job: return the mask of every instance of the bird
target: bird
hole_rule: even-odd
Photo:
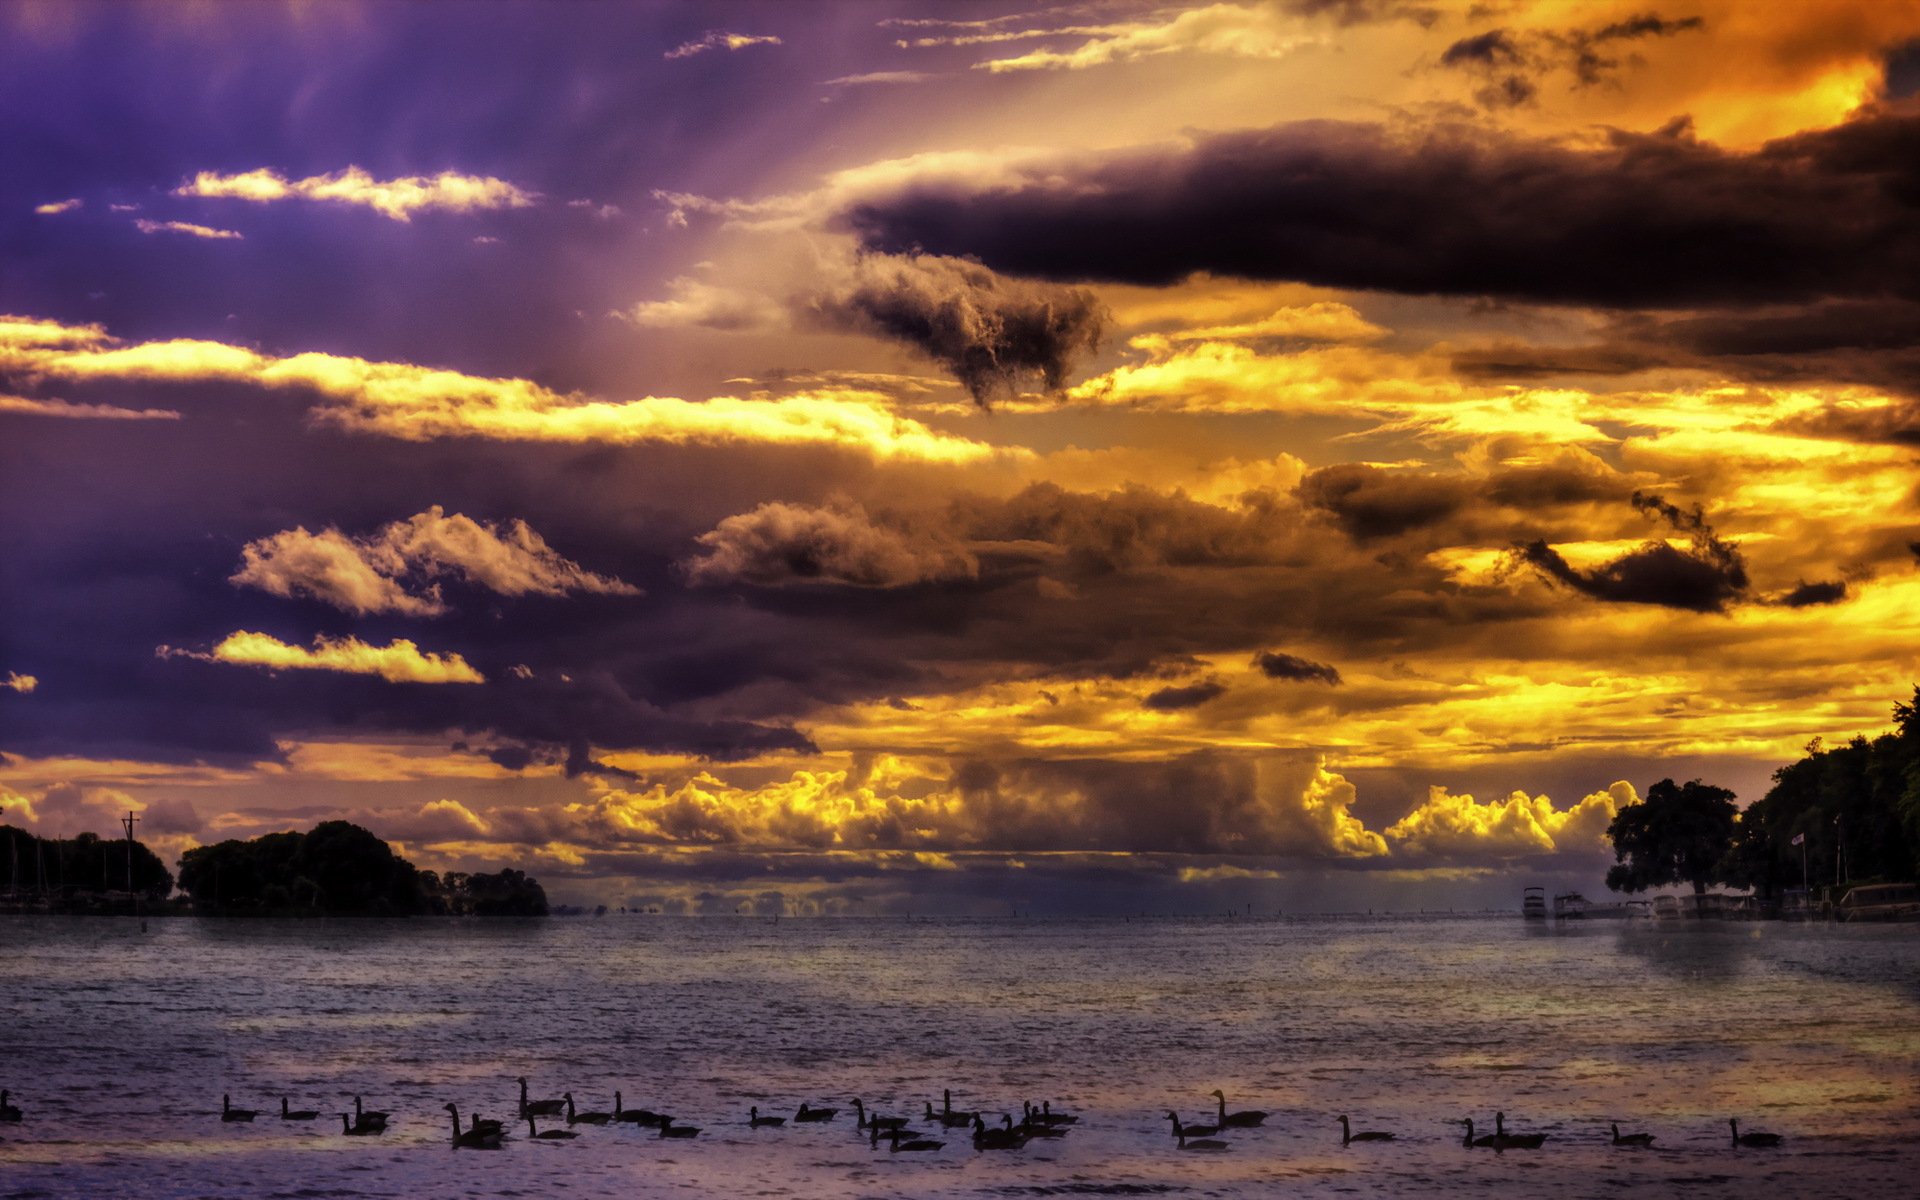
[[[361,1096],[355,1094],[354,1099],[356,1124],[376,1124],[384,1128],[389,1121],[389,1114],[384,1111],[363,1110]]]
[[[1222,1152],[1230,1148],[1226,1141],[1212,1138],[1188,1138],[1184,1129],[1176,1128],[1177,1148],[1182,1151],[1195,1152]]]
[[[1001,1149],[1013,1150],[1022,1148],[1027,1140],[1025,1136],[1008,1126],[1002,1129],[991,1129],[985,1126],[983,1121],[976,1115],[973,1125],[973,1145],[976,1150]]]
[[[943,1109],[937,1118],[942,1125],[948,1127],[962,1127],[970,1125],[976,1113],[971,1111],[960,1111],[952,1109],[950,1088],[943,1091]],[[928,1104],[928,1120],[935,1119]]]
[[[1185,1135],[1196,1137],[1215,1134],[1220,1132],[1219,1126],[1201,1125],[1183,1125],[1179,1119],[1176,1112],[1169,1111],[1167,1115],[1173,1124],[1173,1130],[1176,1137],[1181,1136],[1184,1130]]]
[[[786,1123],[786,1118],[777,1116],[761,1117],[758,1112],[757,1106],[752,1106],[750,1110],[750,1128],[769,1127],[783,1127]]]
[[[349,1114],[343,1112],[339,1114],[343,1124],[343,1134],[347,1136],[362,1136],[379,1135],[385,1132],[384,1126],[353,1123]]]
[[[1464,1119],[1466,1130],[1464,1144],[1469,1147],[1493,1147],[1495,1143],[1495,1135],[1489,1134],[1476,1138],[1474,1132],[1474,1124],[1471,1117]]]
[[[494,1150],[499,1150],[502,1136],[501,1131],[476,1129],[463,1131],[460,1126],[457,1107],[451,1102],[445,1106],[452,1116],[453,1134],[453,1144],[456,1149],[460,1148]]]
[[[927,1138],[915,1137],[903,1140],[906,1136],[898,1129],[889,1132],[890,1142],[890,1151],[894,1153],[907,1152],[929,1152],[943,1148],[944,1142]]]
[[[618,1123],[629,1123],[652,1127],[660,1124],[661,1119],[659,1114],[643,1109],[627,1109],[623,1107],[623,1098],[620,1092],[616,1090],[613,1120]]]
[[[1216,1089],[1211,1093],[1218,1100],[1218,1112],[1217,1125],[1219,1129],[1256,1127],[1263,1124],[1268,1115],[1265,1111],[1249,1110],[1229,1114],[1226,1109],[1223,1091]]]
[[[1650,1146],[1655,1139],[1653,1135],[1644,1132],[1625,1135],[1620,1134],[1617,1123],[1609,1125],[1612,1131],[1612,1144],[1616,1146],[1638,1146],[1643,1147]]]
[[[316,1119],[319,1115],[317,1111],[309,1110],[290,1111],[289,1099],[283,1095],[280,1117],[284,1121],[311,1121]]]
[[[503,1120],[483,1118],[476,1114],[470,1114],[469,1126],[470,1130],[498,1134],[504,1139],[507,1135]]]
[[[1051,1113],[1050,1107],[1037,1108],[1028,1101],[1023,1101],[1024,1117],[1023,1124],[1052,1129],[1061,1129],[1078,1123],[1079,1117]],[[1044,1105],[1050,1106],[1049,1100]]]
[[[884,1117],[876,1115],[871,1117],[867,1116],[862,1099],[856,1098],[852,1100],[858,1116],[855,1128],[865,1128],[876,1127],[882,1130],[907,1127],[909,1119],[905,1117]]]
[[[1369,1131],[1353,1134],[1350,1130],[1349,1118],[1343,1115],[1338,1118],[1343,1130],[1342,1141],[1343,1146],[1355,1142],[1381,1142],[1395,1140],[1395,1135],[1389,1132],[1375,1131]]]
[[[1027,1119],[1020,1123],[1018,1129],[1029,1138],[1038,1138],[1055,1139],[1064,1138],[1069,1132],[1068,1128],[1035,1123],[1040,1113],[1031,1113]]]
[[[612,1119],[612,1114],[605,1112],[576,1112],[572,1093],[567,1091],[564,1095],[568,1125],[581,1124],[604,1126]]]
[[[0,1090],[0,1122],[9,1123],[20,1123],[23,1119],[22,1110],[9,1102],[10,1091]]]
[[[1496,1112],[1496,1131],[1493,1146],[1496,1150],[1515,1149],[1537,1149],[1544,1143],[1547,1135],[1538,1133],[1525,1135],[1507,1134],[1504,1129],[1504,1112]]]
[[[529,1126],[530,1138],[534,1140],[549,1141],[570,1140],[578,1137],[578,1134],[570,1130],[553,1129],[545,1131],[538,1130],[536,1125],[534,1116],[530,1115],[526,1118]]]
[[[659,1129],[659,1136],[665,1138],[688,1139],[697,1137],[700,1132],[699,1128],[688,1126],[672,1126],[672,1117],[663,1115]]]
[[[1737,1147],[1766,1148],[1780,1145],[1783,1140],[1781,1135],[1765,1132],[1753,1132],[1742,1134],[1738,1130],[1737,1119],[1730,1118],[1729,1122],[1732,1133],[1733,1144]]]
[[[795,1123],[822,1123],[831,1121],[837,1113],[839,1109],[829,1108],[811,1108],[804,1100],[794,1118]]]
[[[564,1101],[560,1099],[544,1099],[536,1101],[530,1100],[528,1094],[528,1084],[525,1077],[518,1077],[520,1088],[520,1113],[522,1117],[530,1115],[559,1116],[564,1112]]]
[[[884,1130],[872,1126],[869,1130],[869,1144],[871,1149],[877,1149],[882,1136],[892,1137],[901,1136],[912,1138],[920,1136],[919,1131],[905,1128],[897,1129],[888,1128]]]
[[[1052,1113],[1049,1100],[1043,1102],[1043,1107],[1041,1118],[1043,1122],[1052,1125],[1073,1125],[1078,1123],[1080,1119],[1077,1115],[1057,1114]]]
[[[241,1122],[252,1122],[258,1113],[254,1110],[238,1109],[231,1106],[229,1097],[223,1093],[223,1100],[222,1121],[230,1123]]]

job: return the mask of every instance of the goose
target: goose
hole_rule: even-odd
[[[688,1139],[697,1137],[700,1132],[699,1128],[688,1126],[673,1126],[671,1116],[662,1115],[659,1130],[659,1136],[663,1138]]]
[[[993,1149],[1017,1150],[1023,1147],[1027,1139],[1023,1135],[1009,1127],[1002,1129],[991,1129],[985,1126],[983,1121],[976,1115],[973,1125],[973,1145],[977,1151]]]
[[[544,1099],[536,1101],[529,1100],[527,1081],[525,1077],[517,1077],[520,1088],[520,1115],[524,1117],[530,1115],[559,1116],[564,1112],[564,1101],[560,1099]]]
[[[1368,1131],[1355,1134],[1351,1133],[1349,1120],[1347,1116],[1343,1115],[1338,1118],[1343,1130],[1342,1141],[1343,1146],[1355,1142],[1381,1142],[1395,1140],[1395,1135],[1389,1132],[1373,1131]]]
[[[944,1089],[943,1094],[943,1108],[939,1118],[942,1125],[949,1127],[958,1127],[970,1125],[976,1113],[971,1111],[961,1111],[952,1109],[950,1089]],[[934,1119],[929,1111],[929,1120]]]
[[[629,1123],[646,1126],[659,1126],[661,1118],[659,1114],[643,1109],[624,1109],[622,1092],[616,1091],[613,1120],[618,1123]]]
[[[570,1140],[580,1136],[572,1130],[551,1129],[546,1131],[538,1130],[533,1116],[529,1115],[526,1119],[530,1130],[529,1137],[534,1140],[549,1141]]]
[[[492,1150],[499,1150],[502,1135],[500,1131],[476,1129],[464,1131],[460,1128],[457,1106],[449,1102],[445,1107],[452,1117],[453,1133],[453,1144],[456,1149],[462,1148]]]
[[[804,1100],[794,1118],[795,1123],[822,1123],[831,1121],[837,1113],[839,1109],[829,1108],[811,1108]]]
[[[389,1114],[384,1111],[363,1110],[361,1096],[355,1094],[354,1099],[356,1124],[376,1124],[383,1127],[388,1123]]]
[[[1466,1130],[1464,1144],[1469,1147],[1493,1147],[1495,1143],[1495,1135],[1489,1134],[1476,1138],[1474,1132],[1474,1124],[1471,1117],[1464,1119]]]
[[[1043,1122],[1052,1125],[1073,1125],[1078,1123],[1080,1119],[1078,1115],[1058,1114],[1051,1113],[1050,1100],[1043,1101],[1043,1110],[1041,1116]]]
[[[907,1152],[928,1152],[942,1149],[945,1143],[941,1141],[919,1137],[903,1140],[904,1136],[901,1130],[893,1130],[889,1132],[890,1142],[890,1151],[894,1153]]]
[[[508,1136],[504,1126],[504,1122],[500,1120],[483,1118],[475,1114],[470,1114],[469,1129],[475,1131],[498,1134],[504,1139]]]
[[[1217,1125],[1219,1129],[1236,1128],[1247,1128],[1261,1126],[1269,1114],[1263,1111],[1249,1110],[1229,1114],[1226,1109],[1223,1091],[1216,1089],[1211,1093],[1218,1100],[1218,1112]]]
[[[869,1144],[871,1149],[877,1149],[881,1136],[915,1138],[920,1136],[920,1132],[910,1129],[889,1129],[869,1128]]]
[[[380,1135],[385,1131],[383,1126],[361,1124],[357,1125],[352,1122],[349,1114],[343,1112],[339,1114],[343,1124],[343,1134],[347,1136],[361,1136]]]
[[[1780,1145],[1783,1139],[1781,1135],[1765,1132],[1753,1132],[1742,1134],[1738,1131],[1737,1119],[1730,1118],[1729,1122],[1734,1146],[1758,1148],[1774,1147]]]
[[[317,1119],[319,1112],[311,1110],[302,1110],[296,1111],[290,1110],[289,1099],[283,1095],[280,1117],[283,1121],[311,1121]]]
[[[1515,1149],[1538,1149],[1546,1139],[1546,1134],[1509,1135],[1504,1130],[1504,1112],[1496,1112],[1496,1131],[1493,1145],[1496,1150]]]
[[[258,1113],[254,1110],[238,1109],[231,1106],[229,1097],[223,1093],[223,1100],[222,1121],[230,1123],[239,1122],[252,1122]]]
[[[882,1130],[907,1127],[909,1119],[905,1117],[897,1117],[867,1116],[862,1099],[856,1098],[852,1100],[858,1116],[856,1128],[876,1127]]]
[[[1612,1133],[1612,1144],[1616,1146],[1638,1146],[1643,1147],[1650,1146],[1655,1139],[1653,1135],[1644,1132],[1625,1135],[1620,1134],[1617,1123],[1610,1125]]]
[[[1197,1152],[1218,1152],[1227,1151],[1230,1147],[1226,1141],[1212,1138],[1197,1138],[1189,1140],[1184,1130],[1176,1129],[1177,1147],[1180,1151]]]
[[[771,1127],[783,1127],[786,1123],[786,1118],[777,1116],[761,1117],[758,1112],[757,1106],[752,1106],[750,1110],[750,1128]]]
[[[567,1091],[564,1096],[568,1125],[581,1124],[604,1126],[612,1119],[612,1114],[605,1112],[576,1112],[572,1093]]]
[[[9,1123],[19,1123],[23,1120],[22,1110],[9,1102],[10,1091],[0,1090],[0,1122]]]
[[[1204,1125],[1183,1125],[1175,1112],[1169,1111],[1167,1115],[1173,1125],[1173,1130],[1176,1137],[1181,1136],[1183,1129],[1187,1136],[1197,1137],[1211,1135],[1221,1132],[1218,1126]]]
[[[1026,1119],[1018,1127],[1023,1134],[1030,1138],[1060,1139],[1066,1136],[1069,1131],[1066,1127],[1048,1125],[1037,1123],[1042,1114],[1029,1109]]]

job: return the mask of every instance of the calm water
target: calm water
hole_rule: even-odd
[[[0,1196],[1004,1196],[1077,1194],[1455,1196],[1798,1195],[1910,1196],[1920,1168],[1920,929],[1761,925],[1528,927],[1518,920],[915,922],[611,918],[539,922],[279,923],[109,920],[0,918],[0,1079],[28,1119],[0,1127]],[[747,1106],[789,1115],[800,1101],[915,1113],[951,1086],[957,1108],[998,1110],[1043,1098],[1083,1116],[1072,1136],[1015,1153],[976,1153],[960,1135],[932,1156],[871,1152],[847,1111],[827,1126],[748,1130]],[[571,1090],[586,1109],[611,1109],[612,1093],[704,1128],[694,1142],[666,1142],[637,1127],[587,1129],[571,1144],[510,1143],[500,1154],[451,1150],[444,1104],[510,1117],[523,1073],[541,1096]],[[349,1109],[354,1091],[396,1116],[385,1138],[342,1138],[337,1122],[221,1124],[221,1092],[247,1107]],[[1177,1154],[1164,1111],[1202,1118],[1219,1086],[1234,1107],[1269,1110],[1265,1128],[1234,1133],[1227,1154]],[[1516,1128],[1550,1134],[1543,1150],[1500,1154],[1461,1147],[1459,1117],[1488,1123],[1499,1108]],[[1780,1151],[1732,1150],[1726,1116],[1788,1136]],[[1341,1148],[1335,1116],[1400,1140]],[[1613,1149],[1605,1124],[1657,1134],[1654,1150]]]

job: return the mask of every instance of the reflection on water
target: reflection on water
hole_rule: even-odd
[[[1771,1195],[1907,1195],[1915,1161],[1920,941],[1913,929],[1605,922],[1549,927],[1512,920],[935,922],[612,919],[544,922],[152,922],[0,917],[0,1078],[28,1119],[0,1129],[0,1195],[512,1195],[566,1190],[578,1196],[1116,1194],[1455,1196],[1768,1191]],[[790,1115],[800,1101],[912,1114],[951,1086],[957,1107],[1013,1112],[1044,1099],[1083,1115],[1070,1137],[1015,1153],[975,1154],[960,1130],[935,1154],[894,1155],[854,1134],[850,1111],[826,1125],[749,1129],[747,1107]],[[496,1155],[452,1151],[444,1107],[510,1118],[523,1073],[540,1096],[572,1091],[583,1109],[645,1106],[704,1128],[690,1143],[631,1126],[587,1128],[571,1143],[515,1141]],[[1233,1107],[1269,1110],[1265,1127],[1230,1133],[1227,1154],[1179,1155],[1164,1113],[1201,1120],[1218,1086]],[[1547,1144],[1500,1154],[1461,1146],[1463,1117],[1489,1127],[1496,1110]],[[336,1121],[356,1093],[396,1115],[383,1138],[342,1138]],[[1789,1137],[1777,1152],[1733,1150],[1727,1116]],[[1338,1115],[1399,1140],[1341,1147]],[[1652,1150],[1614,1149],[1606,1125],[1654,1132]],[[264,1112],[252,1125],[219,1122],[220,1093]],[[324,1115],[310,1125],[275,1120],[281,1094]]]

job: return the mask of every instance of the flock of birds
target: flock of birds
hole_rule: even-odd
[[[452,1145],[457,1149],[498,1150],[524,1120],[529,1139],[542,1142],[567,1141],[579,1136],[572,1126],[630,1125],[655,1129],[660,1139],[698,1138],[701,1128],[678,1123],[670,1114],[625,1108],[622,1092],[615,1091],[612,1111],[578,1111],[571,1091],[558,1098],[534,1099],[525,1077],[520,1077],[518,1112],[513,1124],[472,1114],[463,1128],[456,1104],[444,1105],[451,1119]],[[983,1111],[954,1110],[951,1090],[946,1090],[940,1111],[924,1100],[924,1123],[946,1130],[966,1131],[976,1151],[1021,1149],[1032,1141],[1064,1138],[1080,1117],[1052,1111],[1050,1101],[1022,1103],[1023,1118],[1017,1124],[1009,1113],[1001,1113],[998,1124],[989,1124]],[[1177,1149],[1190,1152],[1222,1152],[1231,1146],[1218,1135],[1262,1126],[1270,1114],[1259,1110],[1228,1111],[1224,1092],[1214,1090],[1218,1110],[1212,1123],[1184,1123],[1176,1111],[1167,1111]],[[885,1141],[890,1152],[929,1152],[944,1149],[946,1142],[909,1126],[920,1117],[869,1114],[862,1099],[854,1098],[855,1129],[865,1132],[873,1149]],[[1497,1112],[1493,1133],[1476,1136],[1473,1119],[1465,1118],[1464,1146],[1502,1151],[1540,1149],[1548,1138],[1545,1133],[1509,1133],[1503,1112]],[[804,1100],[792,1117],[761,1114],[757,1106],[749,1107],[747,1126],[757,1130],[833,1122],[841,1109],[809,1106]],[[363,1108],[361,1097],[355,1094],[353,1113],[339,1112],[344,1136],[378,1136],[388,1131],[390,1113]],[[1768,1132],[1741,1132],[1736,1119],[1728,1119],[1734,1148],[1769,1148],[1781,1145],[1783,1136]],[[1353,1132],[1348,1116],[1340,1115],[1341,1145],[1396,1141],[1396,1134],[1379,1130]],[[1612,1146],[1649,1148],[1656,1139],[1648,1132],[1621,1133],[1617,1124],[1610,1125]],[[262,1114],[258,1110],[236,1108],[223,1093],[221,1119],[225,1123],[251,1123]],[[289,1099],[282,1096],[278,1118],[283,1121],[312,1122],[323,1116],[318,1110],[292,1110]],[[11,1092],[0,1089],[0,1123],[22,1123],[22,1110],[10,1102]],[[567,1128],[539,1128],[541,1118],[565,1120]]]

